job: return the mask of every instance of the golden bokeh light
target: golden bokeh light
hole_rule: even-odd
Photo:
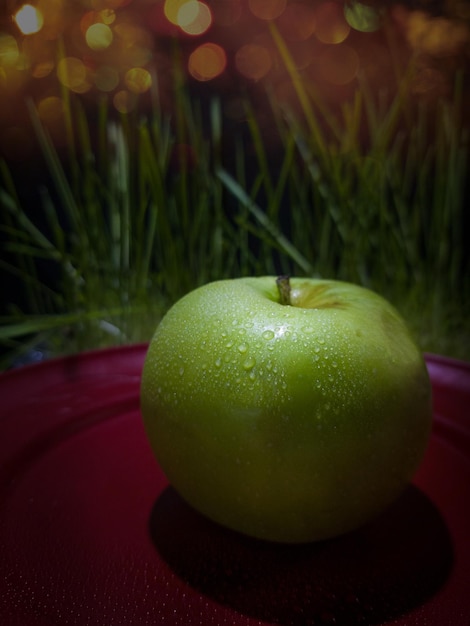
[[[56,126],[63,120],[64,110],[64,104],[62,99],[56,96],[49,96],[44,98],[38,103],[37,108],[38,114],[40,118],[47,126],[52,127]]]
[[[14,16],[14,19],[20,31],[25,35],[35,34],[40,31],[43,26],[44,20],[42,12],[37,8],[30,4],[25,4],[18,10]]]
[[[365,37],[369,43],[360,47],[361,58],[351,46],[358,40],[358,33],[371,33],[383,28],[389,11],[370,0],[74,0],[8,0],[0,34],[0,85],[7,95],[3,102],[8,103],[11,95],[23,96],[33,83],[33,95],[39,102],[44,94],[59,93],[58,86],[82,95],[93,89],[95,93],[110,94],[117,111],[128,112],[135,108],[140,95],[152,90],[152,79],[158,76],[164,86],[158,89],[158,96],[170,100],[173,93],[165,87],[175,63],[173,42],[181,43],[179,51],[186,59],[186,76],[201,81],[209,81],[225,73],[228,61],[240,81],[262,81],[267,75],[283,97],[292,99],[292,81],[265,21],[272,21],[288,49],[293,66],[334,96],[342,97],[349,90],[334,87],[350,84],[357,76],[361,62],[363,72],[378,77],[380,59],[376,59],[372,46],[383,47],[379,37]],[[421,9],[406,8],[397,0],[390,12],[392,22],[401,35],[400,44],[411,52],[440,59],[460,54],[466,55],[470,44],[470,23],[455,16],[434,16]],[[53,118],[54,106],[60,108],[61,102],[44,99],[42,105],[44,118]],[[470,16],[464,9],[465,0],[453,0],[462,15]],[[207,42],[212,27],[218,44]],[[229,80],[222,80],[220,88],[227,88]],[[38,83],[40,79],[45,79],[42,88]],[[190,37],[201,37],[200,42]]]
[[[92,50],[98,51],[107,49],[113,41],[113,34],[111,28],[107,25],[103,23],[94,23],[86,30],[85,37],[87,44]]]
[[[212,14],[208,5],[197,0],[190,0],[181,6],[177,16],[178,25],[184,33],[191,35],[200,35],[206,32],[210,27],[212,23]]]
[[[116,14],[114,10],[109,9],[105,9],[101,11],[89,11],[84,14],[81,18],[80,23],[80,29],[84,35],[92,25],[101,24],[108,26],[112,24],[116,21]]]
[[[358,54],[353,48],[345,44],[328,46],[323,52],[318,60],[320,71],[323,79],[331,84],[339,86],[346,85],[355,79],[359,70],[360,63]]]
[[[57,68],[57,75],[61,84],[76,93],[85,93],[90,89],[91,85],[88,80],[86,68],[82,60],[75,57],[65,57],[59,61]]]
[[[101,20],[104,24],[109,25],[115,22],[116,20],[116,14],[114,10],[109,8],[103,10],[99,12],[99,15]]]
[[[143,68],[132,68],[126,72],[125,79],[125,83],[130,92],[140,94],[147,92],[150,88],[152,84],[152,80],[151,75],[149,71]]]
[[[214,43],[204,43],[196,48],[190,55],[188,63],[188,71],[197,81],[206,81],[211,80],[222,74],[225,69],[227,61],[226,54],[222,47]]]
[[[316,25],[316,18],[315,11],[312,5],[299,2],[293,2],[288,5],[283,13],[278,19],[277,24],[282,35],[289,41],[305,41],[313,35]]]
[[[271,68],[272,64],[271,56],[266,47],[256,44],[245,44],[236,52],[235,59],[235,64],[238,71],[245,77],[256,81],[266,76]]]
[[[338,2],[328,1],[323,3],[317,8],[316,15],[316,28],[315,32],[317,39],[323,43],[330,44],[338,44],[343,42],[348,37],[351,28],[345,19],[343,7]]]
[[[248,5],[252,14],[261,19],[266,20],[273,20],[277,18],[285,11],[287,4],[287,0],[248,0]]]
[[[115,59],[116,64],[121,64],[127,69],[138,66],[145,66],[152,58],[152,38],[150,32],[144,29],[131,23],[122,22],[113,27],[114,32],[116,37],[119,41],[119,46],[120,56]]]
[[[0,33],[0,67],[15,67],[19,59],[20,54],[17,41],[13,36],[4,33]]]
[[[137,100],[135,95],[125,90],[120,90],[114,95],[113,100],[114,107],[121,113],[123,114],[132,112],[135,109]]]
[[[178,26],[179,24],[178,20],[179,16],[179,13],[185,4],[191,4],[194,0],[165,0],[164,7],[164,14],[167,20],[173,24]]]
[[[457,20],[453,20],[442,17],[432,17],[421,11],[411,11],[408,16],[405,29],[408,43],[416,51],[432,55],[436,57],[442,57],[451,56],[466,47],[470,42],[470,26]]]
[[[43,78],[51,74],[55,66],[54,62],[51,60],[45,60],[39,62],[35,64],[32,70],[32,76],[35,78]]]

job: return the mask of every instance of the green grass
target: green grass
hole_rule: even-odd
[[[469,151],[468,132],[462,121],[463,104],[458,80],[453,100],[433,104],[411,104],[406,74],[388,95],[387,108],[363,81],[351,99],[333,112],[296,71],[279,33],[270,30],[295,88],[299,107],[287,108],[268,96],[272,118],[271,132],[278,142],[275,166],[258,117],[248,97],[246,101],[248,141],[225,135],[222,101],[214,99],[207,110],[191,97],[179,72],[175,73],[175,114],[170,117],[159,109],[157,88],[152,97],[153,106],[147,114],[132,113],[113,120],[105,102],[96,103],[96,110],[85,112],[78,99],[68,97],[66,109],[67,154],[60,156],[30,102],[31,121],[53,184],[39,191],[41,220],[23,208],[19,191],[5,163],[1,163],[0,182],[1,229],[6,242],[1,263],[23,286],[27,298],[21,309],[13,301],[1,321],[0,340],[4,348],[3,368],[40,341],[46,344],[52,355],[149,339],[159,319],[171,303],[195,286],[213,280],[251,274],[284,273],[345,279],[373,288],[391,300],[407,318],[423,350],[470,359],[469,271],[468,238],[463,232]],[[58,280],[45,282],[38,268],[46,262]]]

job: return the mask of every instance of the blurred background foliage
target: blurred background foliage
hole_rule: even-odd
[[[470,5],[465,1],[422,2],[311,0],[39,0],[29,3],[6,0],[0,20],[0,243],[2,368],[86,349],[148,340],[166,308],[187,291],[207,281],[250,274],[283,273],[350,280],[372,288],[390,299],[407,319],[423,350],[470,359],[469,146],[469,95]]]

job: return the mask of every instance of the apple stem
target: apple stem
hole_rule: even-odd
[[[280,304],[285,305],[291,305],[291,300],[290,296],[291,292],[290,277],[287,275],[280,275],[276,280],[276,284],[279,292]]]

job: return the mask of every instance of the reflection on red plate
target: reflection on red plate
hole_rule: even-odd
[[[0,623],[9,626],[35,626],[55,624],[102,625],[166,624],[173,625],[251,625],[260,624],[305,625],[396,624],[410,626],[468,626],[470,622],[470,502],[470,365],[431,355],[426,356],[434,392],[435,417],[433,435],[424,461],[412,484],[390,509],[370,525],[342,538],[305,546],[280,546],[253,540],[217,526],[190,509],[168,485],[147,444],[139,413],[140,374],[147,346],[137,345],[47,362],[0,374]]]

